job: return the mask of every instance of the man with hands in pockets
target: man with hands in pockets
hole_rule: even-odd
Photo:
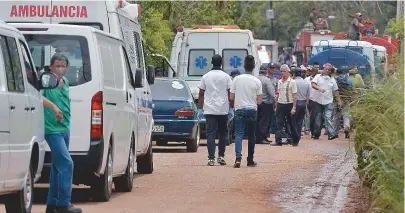
[[[217,54],[212,57],[212,62],[213,67],[211,71],[202,76],[199,87],[198,110],[197,118],[201,121],[205,115],[206,120],[207,132],[208,166],[215,166],[215,148],[216,150],[215,140],[218,132],[219,139],[218,146],[218,155],[217,162],[221,165],[226,165],[226,161],[224,159],[226,144],[228,119],[233,119],[233,106],[229,98],[229,93],[232,83],[231,77],[221,69],[222,61],[222,57]]]

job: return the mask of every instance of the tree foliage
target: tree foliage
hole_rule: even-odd
[[[326,18],[329,16],[335,16],[328,23],[332,31],[337,32],[347,32],[351,21],[353,19],[356,12],[361,12],[365,18],[369,18],[373,20],[376,28],[380,34],[384,33],[390,19],[395,16],[396,8],[396,2],[382,1],[315,1],[311,2],[305,1],[298,2],[292,1],[273,1],[273,7],[275,18],[273,22],[274,26],[274,34],[275,38],[271,38],[270,34],[270,20],[267,20],[265,13],[267,8],[269,8],[269,2],[251,1],[140,1],[142,9],[141,21],[145,44],[145,53],[157,53],[169,56],[173,37],[178,26],[191,27],[194,25],[237,25],[244,29],[249,29],[254,32],[255,38],[262,39],[271,39],[276,40],[282,43],[291,43],[296,35],[308,21],[308,17],[312,8],[316,8],[320,16]],[[152,60],[148,56],[146,60]]]

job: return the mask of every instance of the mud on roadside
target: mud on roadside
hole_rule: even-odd
[[[363,187],[354,168],[356,164],[356,157],[352,145],[348,140],[342,140],[326,141],[322,140],[305,144],[305,148],[315,151],[324,156],[327,160],[323,163],[311,166],[305,165],[298,169],[302,171],[296,171],[293,175],[297,181],[285,185],[280,188],[278,194],[273,197],[274,201],[279,204],[281,212],[306,213],[360,213],[367,212],[369,205],[367,194],[367,190]],[[303,172],[310,175],[302,176]]]

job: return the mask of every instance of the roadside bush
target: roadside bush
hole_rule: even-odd
[[[370,191],[369,195],[371,200],[370,212],[395,213],[404,212],[404,111],[404,82],[403,73],[404,67],[402,62],[397,68],[397,72],[396,79],[389,79],[388,82],[381,83],[374,89],[360,91],[356,100],[351,104],[351,113],[355,127],[355,147],[358,165],[357,169],[360,177],[365,185],[369,187]]]

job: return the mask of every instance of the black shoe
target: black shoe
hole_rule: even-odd
[[[317,136],[313,137],[314,140],[319,140],[319,137],[315,137]]]
[[[339,135],[336,135],[334,136],[328,137],[328,140],[333,140],[339,137],[337,136]]]
[[[270,144],[270,142],[263,140],[256,142],[256,144]]]
[[[82,213],[82,209],[80,208],[75,207],[72,205],[68,206],[62,207],[58,207],[57,212],[60,213]]]
[[[255,161],[251,160],[247,160],[247,166],[250,167],[256,167],[257,165],[257,163]]]
[[[46,209],[46,213],[57,213],[57,207],[53,205],[47,205]]]
[[[298,143],[291,143],[292,146],[298,146]]]
[[[350,138],[350,134],[349,131],[344,131],[345,134],[345,138],[348,139]]]
[[[273,141],[271,140],[270,140],[267,138],[264,139],[264,140],[269,143]]]
[[[235,161],[234,168],[240,168],[241,164],[241,159],[239,158],[238,157]]]
[[[269,145],[274,146],[282,146],[282,143],[272,143]]]

